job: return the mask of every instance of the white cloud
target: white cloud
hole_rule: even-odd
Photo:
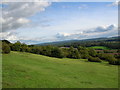
[[[85,30],[85,31],[77,33],[58,33],[56,34],[56,38],[59,40],[70,40],[73,39],[71,40],[75,39],[79,39],[77,40],[83,39],[94,38],[103,37],[107,37],[114,36],[118,35],[118,31],[117,26],[112,24],[112,25],[103,26],[99,26],[95,28]]]
[[[19,40],[19,38],[14,34],[16,33],[12,31],[10,32],[1,32],[0,35],[1,36],[3,37],[0,39],[11,40]]]
[[[73,39],[71,40],[76,39],[80,39],[85,37],[86,35],[83,34],[83,32],[78,32],[80,33],[58,33],[56,34],[56,38],[59,40],[70,40]]]
[[[4,6],[1,11],[3,15],[2,16],[0,19],[0,21],[2,24],[2,32],[5,32],[11,30],[17,29],[23,26],[24,26],[30,22],[31,21],[27,18],[39,12],[45,11],[45,8],[48,7],[51,3],[43,1],[44,2],[8,2],[4,3],[6,4],[5,8]]]
[[[50,4],[51,6],[51,3],[41,0],[35,0],[31,2],[11,2],[11,0],[6,0],[6,2],[2,2],[2,4],[5,6],[2,8],[0,8],[0,13],[3,13],[1,14],[3,15],[0,14],[0,28],[2,28],[2,32],[1,30],[0,33],[1,38],[0,39],[4,39],[9,40],[13,42],[20,40],[19,41],[27,42],[25,43],[30,42],[35,42],[39,40],[40,42],[41,38],[30,38],[19,36],[20,35],[16,34],[16,30],[24,26],[24,27],[28,26],[31,21],[28,19],[29,17],[36,14],[36,13],[45,11],[45,8],[49,6]]]
[[[111,25],[103,26],[99,26],[95,28],[90,29],[84,32],[87,33],[94,33],[98,32],[96,33],[104,32],[112,30],[117,30],[117,26],[113,24]]]
[[[107,5],[110,6],[118,6],[119,4],[119,0],[117,0],[111,4]]]
[[[17,22],[22,24],[29,23],[29,20],[25,18],[19,18],[17,21]]]
[[[52,41],[57,41],[57,39],[53,37],[36,37],[32,38],[25,36],[19,36],[18,33],[17,33],[14,31],[8,31],[6,32],[1,32],[0,35],[1,36],[0,40],[8,40],[13,43],[17,42],[15,41],[20,41],[22,43],[31,44],[35,44],[47,42]]]

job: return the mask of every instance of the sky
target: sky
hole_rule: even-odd
[[[2,4],[0,4],[0,12],[2,12],[2,15],[0,15],[0,20],[2,31],[0,32],[0,36],[2,36],[2,39],[6,39],[12,42],[20,41],[23,43],[32,44],[36,44],[41,43],[58,41],[71,40],[77,40],[94,38],[105,37],[110,37],[117,36],[118,34],[118,3],[116,2],[50,2],[44,1],[46,2],[41,1],[43,2],[6,2]]]

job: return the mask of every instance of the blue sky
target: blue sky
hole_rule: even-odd
[[[77,39],[83,39],[101,37],[105,37],[116,36],[117,34],[118,14],[118,6],[113,4],[113,2],[51,2],[53,3],[49,3],[37,4],[37,6],[33,4],[27,5],[29,4],[25,3],[20,4],[18,3],[8,4],[8,7],[4,8],[3,7],[3,12],[8,12],[10,13],[4,16],[3,19],[15,21],[21,21],[18,23],[12,23],[13,26],[9,27],[5,24],[4,28],[3,29],[5,28],[5,30],[3,30],[3,39],[7,39],[14,42],[15,41],[19,40],[26,43],[30,44],[37,43],[51,42],[56,41],[66,40]],[[16,15],[13,15],[13,14],[15,11]],[[24,5],[24,9],[22,11],[22,9]],[[12,19],[8,19],[11,17],[12,17]],[[18,9],[17,11],[15,10]],[[29,13],[32,12],[34,13]],[[13,25],[16,24],[18,25]],[[19,10],[19,14],[18,12]],[[6,33],[6,37],[5,35]]]

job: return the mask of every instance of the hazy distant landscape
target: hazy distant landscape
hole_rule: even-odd
[[[118,28],[118,7],[119,5],[117,1],[115,2],[61,2],[57,1],[53,2],[44,1],[32,2],[10,2],[9,0],[6,2],[0,3],[0,11],[2,14],[0,20],[1,25],[2,25],[0,34],[2,37],[0,40],[0,53],[2,56],[2,87],[5,88],[118,88],[118,82],[119,84],[118,76],[120,61],[120,54]]]

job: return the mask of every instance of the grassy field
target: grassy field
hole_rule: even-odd
[[[117,88],[118,86],[118,66],[110,65],[106,63],[108,62],[97,63],[91,62],[87,62],[87,60],[83,60],[77,59],[79,60],[73,59],[60,59],[33,54],[27,53],[16,52],[12,52],[9,54],[4,54],[3,57],[3,88]]]
[[[102,46],[93,46],[91,47],[88,48],[98,49],[105,50],[110,50],[110,48]]]

